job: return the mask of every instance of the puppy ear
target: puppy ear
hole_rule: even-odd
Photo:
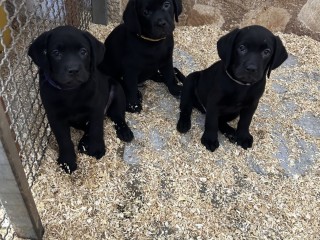
[[[89,40],[91,48],[91,64],[92,68],[94,68],[103,61],[105,49],[104,45],[90,33],[86,31],[84,33],[85,37]]]
[[[182,12],[182,1],[180,0],[173,0],[174,7],[175,21],[178,22],[178,17]]]
[[[125,25],[129,30],[130,31],[139,35],[141,35],[141,29],[139,21],[138,16],[136,5],[136,0],[129,0],[128,4],[127,5],[123,14],[123,20]]]
[[[274,43],[274,52],[272,56],[268,71],[267,76],[270,77],[271,70],[273,70],[277,68],[288,58],[288,54],[281,40],[278,36],[275,36]]]
[[[237,36],[240,31],[241,30],[237,28],[227,34],[223,36],[218,40],[217,45],[218,54],[220,58],[224,64],[227,70],[231,62],[233,48],[234,42]]]
[[[51,32],[44,32],[32,42],[28,50],[28,54],[36,65],[40,68],[44,69],[48,66],[47,49],[47,44],[50,33]]]

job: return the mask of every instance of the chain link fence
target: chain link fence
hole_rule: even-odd
[[[0,0],[0,100],[5,107],[5,111],[9,117],[10,127],[15,135],[15,141],[19,149],[19,154],[31,189],[37,177],[38,170],[45,152],[48,141],[51,134],[41,101],[39,96],[38,79],[38,70],[31,62],[27,54],[28,48],[31,42],[43,32],[53,28],[57,26],[66,24],[75,26],[81,29],[87,29],[91,20],[91,0]],[[16,237],[2,204],[0,203],[0,240],[16,239]]]

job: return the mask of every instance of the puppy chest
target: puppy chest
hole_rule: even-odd
[[[219,111],[220,115],[222,115],[236,113],[240,112],[245,106],[243,103],[236,103],[233,105],[220,105],[219,107]]]
[[[85,122],[89,120],[90,115],[92,111],[91,108],[83,106],[73,106],[75,107],[66,108],[65,110],[69,109],[67,110],[69,111],[64,111],[65,117],[67,117],[69,122]]]
[[[65,119],[69,121],[73,121],[84,120],[89,117],[89,116],[92,111],[93,106],[92,103],[88,104],[89,101],[82,99],[78,99],[75,101],[70,100],[72,99],[56,99],[55,101],[51,101],[49,104],[45,104],[45,109],[54,115],[55,115],[60,119]]]
[[[238,94],[234,93],[234,94],[227,95],[222,97],[218,104],[219,106],[219,108],[222,113],[226,113],[239,112],[241,109],[246,107],[254,103],[255,101],[255,99],[250,96],[249,96],[246,94]]]
[[[159,62],[166,61],[170,58],[170,55],[172,51],[172,48],[168,46],[167,42],[162,42],[164,43],[149,43],[149,45],[145,45],[145,44],[136,49],[135,52],[137,55],[140,61],[144,62],[144,64],[151,65],[155,64]]]
[[[165,53],[160,50],[155,54],[146,54],[142,60],[143,64],[146,69],[151,69],[158,68],[165,64],[169,59],[168,54]]]

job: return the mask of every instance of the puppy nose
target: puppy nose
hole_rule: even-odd
[[[161,19],[159,19],[158,22],[158,26],[163,27],[167,25],[167,22],[165,20]]]
[[[252,73],[256,72],[257,70],[257,66],[253,64],[250,64],[246,66],[246,71]]]
[[[80,69],[79,66],[73,65],[71,67],[70,65],[67,69],[69,75],[74,75],[78,74]]]

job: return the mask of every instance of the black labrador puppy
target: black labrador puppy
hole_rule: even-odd
[[[129,0],[123,15],[123,23],[115,28],[106,39],[104,44],[106,49],[104,59],[99,68],[107,74],[121,81],[126,95],[127,103],[127,110],[131,112],[140,112],[142,108],[141,104],[142,98],[141,94],[138,90],[138,84],[150,78],[157,81],[160,79],[165,82],[171,94],[176,95],[180,95],[182,87],[177,84],[174,74],[172,57],[174,44],[173,33],[175,26],[174,20],[178,21],[178,17],[182,11],[182,5],[181,0]]]
[[[120,84],[103,74],[97,69],[97,65],[102,61],[104,52],[104,45],[89,33],[70,26],[61,26],[49,31],[42,33],[30,46],[28,53],[34,62],[39,68],[40,94],[51,128],[56,138],[59,148],[59,156],[57,161],[66,172],[72,172],[77,169],[76,156],[70,134],[70,127],[72,127],[83,130],[84,134],[78,145],[78,150],[98,159],[105,155],[105,150],[103,122],[106,113],[114,122],[117,135],[121,140],[128,142],[133,139],[133,134],[125,121],[125,98],[123,90]]]
[[[205,123],[205,130],[201,140],[202,143],[208,150],[213,151],[219,146],[218,137],[218,129],[222,133],[227,136],[229,140],[236,143],[245,149],[252,147],[253,142],[253,138],[249,131],[249,127],[260,98],[263,94],[266,83],[266,75],[269,78],[271,70],[277,68],[286,60],[288,56],[287,52],[280,39],[264,27],[255,25],[232,31],[219,39],[217,45],[218,54],[221,59],[205,70],[192,73],[185,79],[181,98],[180,109],[180,117],[178,121],[177,128],[179,132],[184,133],[190,129],[192,108],[194,107],[206,114]],[[236,130],[227,124],[234,119],[240,115]]]

